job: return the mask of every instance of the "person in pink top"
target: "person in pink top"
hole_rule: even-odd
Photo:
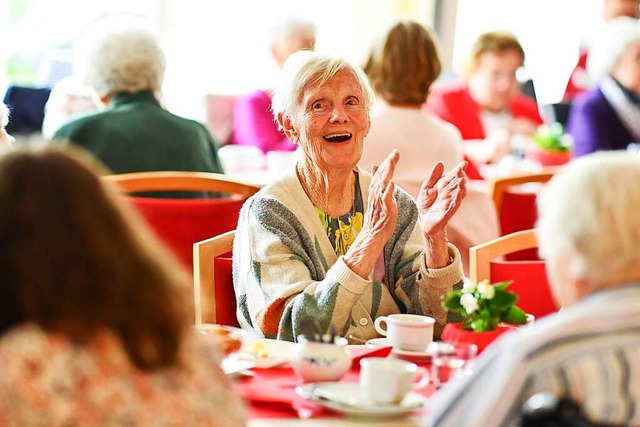
[[[233,140],[237,145],[249,145],[258,147],[265,153],[274,150],[283,150],[294,151],[297,146],[287,138],[274,121],[271,108],[271,90],[258,90],[252,93],[238,97],[234,105]],[[270,32],[271,54],[279,69],[291,54],[299,50],[314,50],[317,28],[312,22],[293,17],[280,22]]]
[[[417,200],[423,178],[437,162],[442,161],[446,170],[451,170],[463,159],[461,135],[456,127],[431,114],[426,113],[421,108],[428,96],[431,85],[440,74],[442,66],[436,41],[428,29],[414,21],[401,21],[391,27],[380,42],[375,44],[365,67],[366,72],[377,96],[377,104],[372,108],[370,129],[366,137],[359,166],[366,170],[382,163],[389,152],[394,149],[398,150],[404,160],[396,167],[395,182]],[[451,218],[447,230],[450,241],[460,249],[464,270],[468,276],[468,248],[498,237],[498,220],[493,202],[485,192],[479,191],[469,182],[466,196],[455,215]]]
[[[462,135],[464,153],[477,164],[497,161],[511,150],[511,137],[515,134],[532,135],[542,122],[534,99],[520,93],[520,84],[516,77],[516,72],[523,66],[525,57],[524,51],[514,34],[496,31],[481,34],[473,44],[465,75],[465,81],[439,85],[435,85],[424,107],[426,111],[434,114],[456,126]]]

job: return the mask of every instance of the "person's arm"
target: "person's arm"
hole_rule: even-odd
[[[287,138],[278,128],[273,118],[271,110],[270,100],[255,96],[239,97],[234,108],[234,135],[237,143],[244,145],[252,145],[258,147],[265,153],[274,150],[282,150],[291,151],[295,150],[297,146]]]
[[[572,157],[578,157],[583,156],[597,151],[600,147],[608,145],[609,138],[609,129],[601,123],[602,111],[590,102],[584,103],[580,102],[573,105],[570,111],[567,126],[567,133],[571,135],[573,143]]]

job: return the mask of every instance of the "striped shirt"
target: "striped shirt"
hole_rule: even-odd
[[[427,425],[432,426],[509,426],[517,420],[521,406],[530,396],[545,391],[568,397],[579,403],[589,418],[600,423],[623,425],[640,425],[640,284],[635,283],[596,292],[575,305],[538,321],[533,325],[504,335],[478,358],[473,374],[463,382],[443,388],[434,398]]]

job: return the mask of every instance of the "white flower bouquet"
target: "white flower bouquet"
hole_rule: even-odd
[[[444,296],[443,303],[444,308],[449,311],[459,313],[465,317],[461,328],[478,332],[494,331],[500,323],[519,324],[525,324],[527,320],[525,312],[514,304],[519,300],[516,294],[505,289],[513,282],[508,281],[491,284],[486,279],[476,285],[466,280],[462,289],[449,292]]]

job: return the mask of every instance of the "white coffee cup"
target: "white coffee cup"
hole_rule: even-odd
[[[433,336],[435,320],[434,318],[427,316],[411,314],[393,314],[388,316],[381,316],[375,319],[374,326],[377,332],[386,337],[393,346],[399,349],[407,351],[425,351],[429,343],[433,341]],[[387,328],[382,328],[383,322]]]
[[[360,392],[364,400],[372,404],[399,404],[409,392],[413,390],[425,387],[429,382],[428,370],[420,367],[413,363],[398,359],[390,358],[382,358],[373,357],[362,359],[360,363],[361,367],[360,374]]]

